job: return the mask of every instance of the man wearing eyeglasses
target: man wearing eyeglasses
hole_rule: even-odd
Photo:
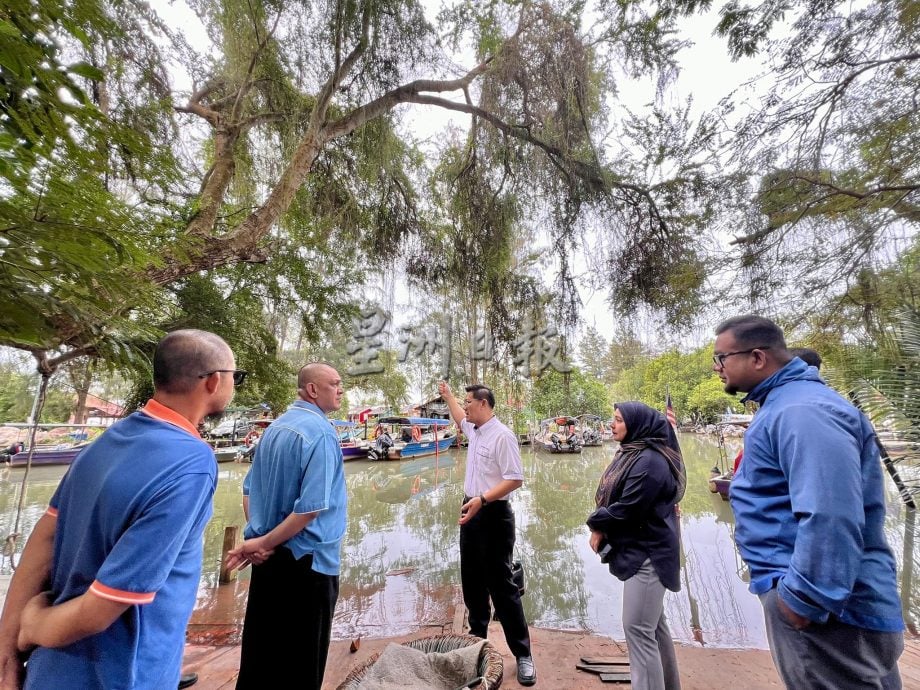
[[[764,609],[768,641],[775,664],[787,688],[901,689],[897,660],[903,648],[903,621],[897,589],[895,562],[884,533],[885,507],[882,469],[872,427],[864,415],[824,383],[816,369],[788,352],[782,331],[769,319],[750,315],[731,318],[717,326],[713,366],[728,393],[746,392],[743,402],[752,401],[761,405],[746,433],[744,459],[732,482],[730,498],[736,521],[735,539],[740,552],[751,571],[750,591],[759,596]]]
[[[333,615],[339,589],[340,550],[346,527],[347,507],[343,457],[338,437],[325,415],[340,408],[344,391],[340,375],[332,366],[314,362],[303,367],[298,374],[298,398],[263,434],[243,486],[243,505],[248,523],[244,532],[246,540],[228,554],[227,565],[232,568],[253,564],[242,638],[238,689],[295,687],[305,690],[321,690],[330,641]]]
[[[461,582],[464,600],[469,613],[470,634],[486,639],[491,615],[490,598],[501,623],[509,648],[517,660],[517,680],[521,685],[530,686],[536,684],[536,671],[532,656],[529,632],[520,597],[520,592],[512,577],[512,558],[515,539],[515,518],[508,500],[511,493],[523,484],[523,474],[519,448],[515,434],[494,415],[495,400],[492,391],[479,383],[467,387],[462,408],[445,380],[438,383],[439,392],[447,404],[454,420],[469,440],[464,485],[464,501],[460,508],[460,544]]]
[[[241,382],[245,372],[236,371],[233,353],[221,338],[206,331],[180,330],[166,335],[157,346],[153,358],[154,396],[143,408],[109,428],[73,461],[29,538],[8,591],[0,627],[0,687],[16,687],[23,668],[15,656],[16,645],[29,655],[24,687],[40,689],[130,687],[134,690],[176,688],[179,684],[186,626],[194,605],[201,572],[204,529],[212,513],[212,497],[217,484],[214,450],[199,437],[197,428],[206,416],[223,411],[234,395],[234,379]]]

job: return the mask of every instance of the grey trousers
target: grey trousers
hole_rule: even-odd
[[[775,666],[787,688],[798,690],[900,690],[902,686],[897,661],[903,650],[903,633],[878,632],[848,625],[832,617],[827,624],[813,624],[800,631],[793,628],[780,613],[777,606],[777,593],[775,589],[759,596],[764,610],[768,641]]]
[[[646,560],[634,576],[625,581],[623,597],[623,623],[630,664],[632,690],[677,690],[681,688],[674,646],[664,613],[663,602],[665,591],[650,561]]]

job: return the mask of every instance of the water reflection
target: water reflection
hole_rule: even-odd
[[[466,451],[452,450],[439,456],[398,462],[349,461],[346,465],[349,510],[340,592],[333,633],[336,638],[389,636],[406,633],[424,626],[449,626],[459,594],[458,520]],[[523,602],[529,621],[536,626],[593,632],[622,640],[622,587],[590,549],[584,519],[591,511],[597,481],[612,456],[612,447],[586,448],[581,455],[551,455],[524,448],[525,485],[513,499],[518,521],[517,557],[524,562],[528,590]],[[747,591],[748,574],[733,544],[733,518],[728,504],[707,490],[708,471],[718,460],[717,446],[707,438],[684,435],[681,440],[688,471],[688,489],[682,504],[681,593],[666,595],[665,604],[674,638],[683,642],[719,647],[767,647],[759,600]],[[224,526],[244,524],[239,489],[249,465],[221,464],[213,517],[206,530],[204,570],[191,635],[201,625],[219,626],[226,641],[237,641],[246,599],[246,570],[235,584],[217,586]],[[905,614],[911,628],[918,615],[916,517],[904,509],[889,479],[887,534],[898,561]],[[27,536],[49,501],[64,468],[41,467],[32,469],[20,532]],[[22,469],[15,469],[0,485],[0,526],[5,536],[12,530]],[[10,574],[9,559],[4,560],[0,574]]]

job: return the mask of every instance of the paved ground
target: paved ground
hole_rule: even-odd
[[[746,690],[763,690],[782,688],[768,652],[760,650],[733,650],[678,646],[677,651],[683,690],[741,689]],[[625,656],[625,646],[610,639],[586,634],[538,629],[531,629],[538,674],[537,688],[552,688],[556,690],[582,690],[607,688],[629,688],[627,684],[605,684],[595,675],[576,670],[575,665],[582,656]],[[190,645],[186,648],[186,670],[198,671],[200,678],[195,690],[230,690],[234,688],[239,658],[239,646],[216,646]],[[330,651],[324,690],[334,690],[351,670],[391,642],[401,642],[443,632],[438,630],[426,630],[398,638],[361,641],[358,651],[351,654],[349,641],[334,642]],[[901,660],[904,689],[920,688],[920,641],[910,639]],[[503,654],[504,676],[502,687],[513,689],[522,687],[516,682],[514,659],[505,644],[499,627],[493,623],[489,638]]]
[[[595,675],[576,670],[575,665],[582,656],[625,657],[625,647],[610,639],[585,634],[538,629],[532,629],[534,656],[538,673],[537,688],[572,690],[611,688],[628,688],[628,684],[605,684]],[[727,650],[678,646],[677,653],[682,681],[682,690],[710,690],[714,688],[743,688],[747,690],[762,690],[781,688],[768,652],[757,650]],[[230,690],[234,688],[239,658],[239,646],[220,647],[196,645],[186,647],[185,670],[198,672],[200,678],[195,690]],[[350,653],[350,641],[333,642],[330,652],[324,689],[332,690],[340,684],[351,670],[391,642],[401,642],[442,632],[438,628],[398,638],[374,640],[362,640],[358,652]],[[505,644],[500,627],[494,623],[489,637],[503,655],[504,665],[503,688],[518,688],[514,658]]]

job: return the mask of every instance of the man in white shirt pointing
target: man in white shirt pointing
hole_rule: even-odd
[[[515,540],[515,518],[508,500],[511,493],[523,484],[523,476],[519,447],[514,433],[494,416],[494,395],[488,387],[478,384],[467,386],[463,406],[456,400],[447,382],[441,381],[438,385],[439,392],[447,403],[454,420],[469,440],[464,486],[464,499],[460,511],[460,550],[462,591],[469,614],[470,634],[486,639],[491,615],[490,598],[501,623],[510,650],[517,659],[517,680],[521,685],[530,686],[536,684],[536,672],[531,651],[529,632],[518,589],[512,578],[512,557]]]

